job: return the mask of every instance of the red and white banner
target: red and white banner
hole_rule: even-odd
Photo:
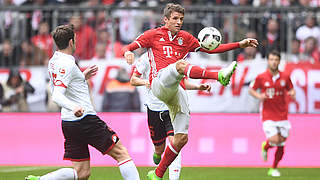
[[[252,112],[258,112],[259,106],[259,102],[248,94],[248,87],[251,81],[260,73],[265,72],[267,65],[265,60],[258,60],[243,62],[239,64],[229,86],[225,87],[221,86],[218,82],[210,80],[189,80],[195,83],[210,83],[212,86],[212,90],[210,93],[198,91],[188,91],[190,108],[192,112],[243,112],[247,113]],[[315,64],[305,63],[294,64],[281,62],[280,66],[280,70],[284,71],[291,74],[291,79],[297,92],[297,96],[296,100],[289,103],[290,112],[295,113],[320,113],[320,63]],[[85,69],[91,65],[96,64],[99,68],[98,74],[90,79],[95,107],[99,112],[102,108],[102,102],[105,89],[108,82],[115,77],[119,68],[124,67],[130,72],[131,68],[124,60],[114,60],[104,61],[85,61],[80,63],[81,69]],[[28,101],[31,105],[30,107],[31,111],[46,111],[44,102],[45,97],[47,70],[43,67],[33,67],[35,68],[22,69],[22,76],[30,81],[36,90],[35,94],[28,96]],[[194,58],[190,60],[192,64],[197,64],[212,70],[218,70],[222,67],[226,67],[227,63],[216,61]],[[144,87],[138,87],[141,101],[141,110],[146,111],[143,105],[145,101],[145,91]],[[2,69],[0,72],[0,80],[5,81],[7,78],[8,70]]]

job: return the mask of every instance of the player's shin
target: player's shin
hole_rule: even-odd
[[[278,166],[278,165],[282,158],[284,153],[284,146],[278,146],[275,154],[275,158],[273,163],[273,167],[275,170]]]
[[[51,172],[45,175],[40,177],[40,180],[73,180],[78,179],[77,172],[72,168],[61,168],[63,169],[59,169],[53,172]]]
[[[122,174],[123,179],[128,180],[140,180],[139,175],[139,174],[135,165],[133,161],[131,160],[133,159],[128,159],[118,163],[118,165],[120,170],[121,176]]]
[[[165,153],[162,160],[161,161],[159,165],[156,169],[155,172],[158,177],[162,178],[169,165],[173,162],[178,155],[179,152],[177,148],[173,146],[174,145],[170,142],[166,148]]]
[[[176,158],[171,164],[169,167],[169,179],[172,180],[178,180],[180,176],[181,168],[181,151]]]
[[[188,64],[185,69],[184,74],[185,75],[190,78],[197,79],[213,79],[218,80],[218,72],[207,71],[207,70],[198,66],[194,65]]]

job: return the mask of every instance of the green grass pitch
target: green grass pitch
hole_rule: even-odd
[[[320,168],[280,168],[280,172],[282,173],[282,177],[268,177],[266,174],[268,169],[264,168],[242,168],[220,167],[183,167],[180,178],[182,180],[273,180],[271,179],[280,180],[320,180]],[[58,169],[60,167],[27,167],[5,166],[0,166],[0,180],[24,180],[25,176],[30,174],[37,175],[42,175],[51,171]],[[122,180],[120,173],[117,167],[93,167],[91,175],[90,180]],[[147,180],[146,175],[148,171],[154,169],[151,167],[138,167],[139,172],[140,174],[141,180]],[[163,180],[168,180],[168,176],[167,172]]]

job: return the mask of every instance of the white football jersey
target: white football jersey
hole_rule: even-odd
[[[48,69],[50,80],[51,91],[53,92],[53,88],[56,86],[60,86],[66,88],[65,97],[75,104],[83,108],[84,110],[82,117],[76,117],[72,111],[62,107],[61,112],[61,119],[65,121],[75,121],[80,119],[89,114],[92,115],[96,115],[96,111],[95,111],[90,98],[89,89],[87,82],[83,73],[76,64],[73,56],[60,52],[56,51],[53,56],[50,60],[48,64]]]
[[[168,108],[165,103],[164,103],[156,97],[153,94],[151,90],[152,89],[147,89],[148,94],[146,103],[149,109],[153,111],[163,111],[168,110]],[[144,53],[135,64],[136,68],[137,71],[141,74],[143,79],[149,79],[150,69],[150,65],[148,55],[148,53]]]

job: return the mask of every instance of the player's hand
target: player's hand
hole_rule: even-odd
[[[261,101],[265,101],[263,100],[267,99],[267,97],[265,93],[261,93],[259,97],[257,98]]]
[[[134,63],[134,53],[130,51],[126,51],[124,54],[124,56],[128,64],[131,65]]]
[[[145,87],[149,89],[151,88],[150,84],[148,80],[146,80],[145,83]]]
[[[240,48],[253,47],[255,47],[256,48],[259,44],[257,40],[252,38],[246,38],[239,42]]]
[[[86,80],[90,79],[92,76],[96,75],[98,70],[98,66],[94,65],[87,68],[87,69],[83,71],[83,73],[85,77]]]
[[[211,85],[207,84],[200,84],[199,86],[199,90],[206,90],[208,92],[212,91],[211,90]]]
[[[289,92],[288,90],[288,94],[294,101],[296,98],[296,94],[294,90],[290,90]]]
[[[84,111],[84,109],[82,107],[78,106],[73,110],[74,115],[77,117],[81,117],[83,115]]]

